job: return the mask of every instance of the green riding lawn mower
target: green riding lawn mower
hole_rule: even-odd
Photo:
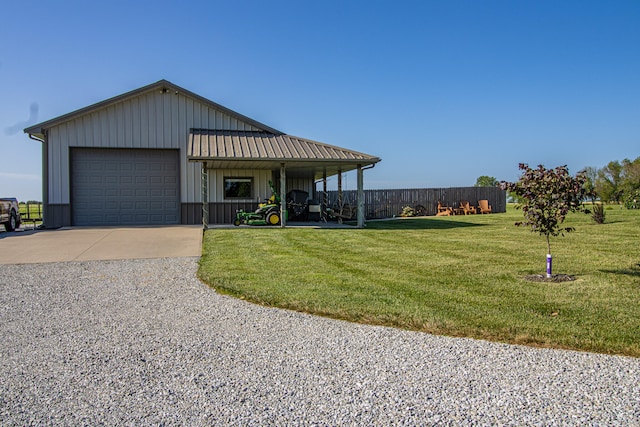
[[[236,226],[243,224],[250,225],[279,225],[281,220],[280,211],[280,207],[281,199],[277,193],[271,181],[268,182],[272,192],[271,197],[258,205],[258,209],[252,212],[246,212],[242,210],[238,210],[233,224]]]

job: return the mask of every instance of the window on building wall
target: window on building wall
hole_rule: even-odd
[[[252,189],[253,185],[252,184],[253,178],[240,178],[236,177],[230,178],[225,177],[224,180],[224,195],[225,199],[232,199],[236,198],[251,199],[253,194]]]

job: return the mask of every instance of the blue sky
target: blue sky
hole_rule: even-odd
[[[160,80],[165,79],[283,132],[379,156],[383,161],[365,173],[365,188],[406,188],[470,186],[483,174],[502,180],[517,180],[519,162],[550,167],[567,164],[573,174],[586,166],[602,167],[611,160],[640,157],[640,0],[600,1],[302,1],[115,1],[107,2],[53,1],[4,2],[0,25],[0,195],[41,200],[41,145],[21,132],[27,125],[44,121]],[[355,175],[346,176],[346,187],[355,188]]]

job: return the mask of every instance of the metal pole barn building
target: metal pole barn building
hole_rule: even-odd
[[[254,210],[258,201],[271,193],[269,182],[273,182],[282,196],[292,189],[306,191],[315,198],[315,181],[344,172],[359,170],[358,186],[362,186],[362,171],[380,161],[378,157],[323,143],[289,135],[240,114],[165,80],[160,81],[47,121],[28,127],[24,131],[29,137],[42,143],[43,161],[43,198],[45,227],[124,225],[206,224],[232,223],[236,209]]]

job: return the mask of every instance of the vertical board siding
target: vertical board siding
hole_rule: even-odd
[[[161,93],[156,89],[131,98],[122,100],[55,126],[50,129],[48,134],[49,166],[49,187],[48,192],[50,204],[70,204],[69,159],[69,147],[124,148],[180,149],[180,158],[181,202],[187,203],[201,202],[200,185],[200,163],[189,163],[186,158],[186,148],[190,128],[205,128],[229,130],[260,130],[249,124],[242,122],[231,116],[195,99],[179,93]],[[265,188],[259,188],[260,194],[264,193]]]
[[[405,206],[414,208],[423,207],[425,215],[435,215],[437,211],[437,204],[440,200],[443,205],[458,208],[461,201],[469,201],[472,206],[478,206],[478,200],[486,199],[492,207],[492,213],[499,213],[506,212],[506,192],[496,187],[462,187],[456,188],[408,189],[384,190],[364,190],[365,204],[365,219],[376,219],[391,218],[400,214]],[[356,206],[357,195],[355,190],[343,191],[343,206],[352,208]],[[338,191],[328,191],[328,206],[338,210]]]
[[[272,175],[272,171],[263,169],[255,170],[225,169],[208,169],[208,175],[209,179],[208,194],[209,201],[214,204],[235,203],[257,203],[263,201],[271,196],[271,189],[268,185],[271,180],[277,188],[279,183],[274,181]],[[248,199],[234,200],[226,200],[224,197],[224,177],[249,177],[253,178],[253,193],[252,198]],[[312,179],[287,179],[287,192],[293,190],[300,190],[308,192],[310,198],[315,198],[314,187],[314,183]],[[197,189],[200,190],[199,183]]]
[[[221,203],[230,201],[224,199],[224,177],[249,177],[253,178],[253,194],[251,199],[232,200],[231,202],[236,203],[240,202],[245,203],[252,203],[261,202],[272,195],[268,183],[271,178],[271,170],[265,170],[212,169],[208,170],[209,176],[208,196],[211,203]]]
[[[299,190],[304,191],[308,193],[310,199],[315,199],[316,197],[314,189],[315,189],[315,185],[313,179],[293,179],[287,178],[287,192],[294,190]]]
[[[153,102],[158,98],[153,99],[147,95],[145,100],[147,105],[148,119],[148,136],[145,142],[147,148],[155,146],[161,145],[161,138],[157,138],[157,130],[158,125],[157,118],[157,103]]]
[[[140,130],[140,139],[134,142],[134,146],[137,146],[138,148],[148,148],[149,128],[149,121],[148,106],[143,97],[139,98],[140,120],[138,124]],[[104,142],[108,144],[108,140]],[[137,145],[135,144],[137,141]]]
[[[117,126],[116,124],[117,140],[119,141],[123,141],[123,145],[127,148],[125,136],[126,127],[125,116],[125,112],[126,104],[125,102],[121,108],[115,109],[116,114],[116,118]]]
[[[181,147],[181,168],[185,168],[185,175],[182,175],[181,186],[181,193],[183,198],[182,202],[196,202],[201,201],[200,188],[201,183],[200,164],[191,164],[189,169],[186,168],[186,156],[185,154],[186,148]],[[194,118],[194,104],[192,99],[184,97],[179,97],[178,109],[179,107],[178,115],[180,122],[180,131],[182,131],[182,125],[185,123],[191,124],[195,123]],[[186,137],[188,138],[188,132]]]
[[[102,135],[101,130],[101,124],[99,118],[99,113],[92,113],[90,116],[91,123],[90,124],[92,131],[92,137],[91,142],[87,145],[91,146],[96,147],[100,140]]]
[[[237,201],[233,202],[213,203],[209,203],[209,224],[232,224],[236,216],[237,211],[241,209],[242,210],[250,212],[255,210],[259,207],[257,202],[250,202]]]
[[[48,159],[49,181],[48,196],[50,204],[64,204],[69,202],[69,189],[68,182],[69,160],[68,146],[56,147],[51,144],[47,144],[48,152]],[[50,138],[56,138],[65,139],[68,134],[67,127],[63,126],[52,130],[49,135]]]

